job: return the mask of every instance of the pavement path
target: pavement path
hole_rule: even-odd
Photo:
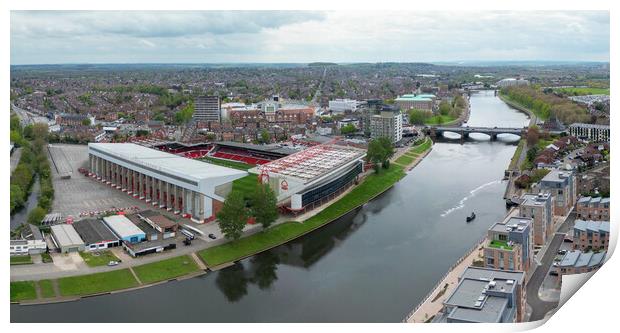
[[[20,147],[18,148],[16,148],[13,153],[10,157],[10,172],[13,173],[19,162],[21,156],[22,148]]]

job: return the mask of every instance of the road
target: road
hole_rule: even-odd
[[[535,270],[527,284],[527,303],[532,307],[532,313],[530,317],[530,321],[542,320],[548,312],[557,308],[558,302],[551,302],[542,300],[539,295],[539,290],[544,280],[550,269],[557,252],[562,244],[565,234],[572,223],[574,222],[576,215],[575,213],[571,213],[554,235],[541,261],[541,264],[537,266]]]
[[[325,79],[327,68],[326,66],[324,69],[324,71],[321,80],[319,83],[319,85],[311,101],[312,104],[316,103],[318,98],[321,96],[322,85],[323,85]]]

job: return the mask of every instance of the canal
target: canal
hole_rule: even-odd
[[[89,298],[74,302],[35,306],[11,306],[11,322],[43,322],[399,322],[415,307],[458,258],[483,236],[488,227],[505,215],[503,174],[517,146],[505,137],[491,143],[483,137],[464,143],[437,143],[430,154],[401,181],[383,195],[356,211],[298,240],[245,260],[234,266],[196,278],[119,294]],[[469,126],[523,126],[527,124],[527,116],[507,106],[490,91],[472,94]],[[464,220],[473,210],[478,216],[471,224]]]

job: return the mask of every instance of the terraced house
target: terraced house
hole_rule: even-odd
[[[576,208],[577,218],[598,221],[609,221],[610,213],[610,198],[592,197],[581,197],[577,203]]]
[[[590,249],[597,250],[607,250],[609,243],[610,221],[594,221],[576,220],[573,230],[573,249],[585,251]]]

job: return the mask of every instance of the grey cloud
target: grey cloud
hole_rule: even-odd
[[[210,34],[257,33],[264,29],[271,29],[312,20],[322,20],[326,17],[323,12],[277,11],[172,11],[168,12],[152,11],[130,12],[108,11],[86,12],[81,11],[59,12],[39,11],[35,12],[23,11],[12,11],[11,16],[12,21],[11,28],[12,34],[36,37],[44,36],[55,38],[84,35],[113,34],[129,36],[155,38]]]

